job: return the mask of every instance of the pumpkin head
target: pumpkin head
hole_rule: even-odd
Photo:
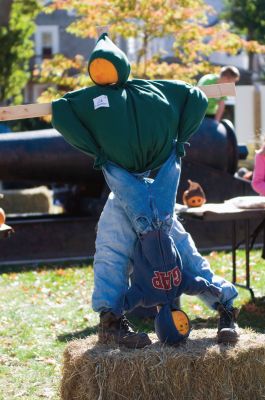
[[[116,69],[114,65],[109,61],[103,58],[97,58],[92,61],[90,65],[89,70],[90,75],[94,82],[95,83],[99,85],[103,85],[114,84],[118,82],[118,74]]]
[[[94,49],[91,54],[88,64],[88,70],[90,77],[95,84],[103,86],[108,85],[122,85],[126,83],[128,79],[130,72],[130,66],[129,62],[125,53],[116,46],[109,38],[107,33],[103,33],[99,38]]]
[[[189,333],[190,329],[190,326],[189,319],[185,313],[183,311],[179,310],[173,310],[171,312],[174,324],[176,328],[180,334],[185,336]]]
[[[191,329],[190,322],[187,314],[173,306],[165,303],[160,309],[155,319],[155,330],[158,337],[161,342],[171,345],[175,345],[181,342],[188,337]]]

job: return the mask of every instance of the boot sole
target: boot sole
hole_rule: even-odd
[[[217,342],[221,344],[233,344],[237,343],[239,339],[239,335],[234,331],[235,332],[232,332],[228,330],[223,330],[217,333]]]

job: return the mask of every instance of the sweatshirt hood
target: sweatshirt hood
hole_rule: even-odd
[[[113,84],[121,86],[127,82],[130,72],[130,66],[129,62],[125,53],[116,46],[110,39],[107,34],[108,33],[103,33],[99,38],[93,51],[89,59],[88,66],[88,71],[91,78],[93,82],[97,85],[103,86]]]

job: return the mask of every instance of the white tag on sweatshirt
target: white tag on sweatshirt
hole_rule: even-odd
[[[99,96],[93,99],[94,105],[94,109],[97,109],[101,107],[109,107],[109,103],[108,98],[106,95],[102,95],[100,96]]]

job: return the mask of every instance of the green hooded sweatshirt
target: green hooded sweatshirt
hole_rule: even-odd
[[[116,69],[118,76],[118,81],[111,85],[97,85],[68,93],[52,103],[52,121],[54,128],[58,130],[70,144],[95,158],[95,168],[100,168],[108,160],[113,162],[131,172],[141,172],[158,168],[169,157],[173,144],[177,143],[177,155],[184,156],[183,144],[188,141],[192,134],[196,132],[204,116],[207,106],[207,98],[199,89],[181,81],[152,80],[128,79],[130,68],[126,55],[111,42],[107,35],[103,34],[99,39],[89,61],[89,67],[96,58],[106,59],[111,62]]]

